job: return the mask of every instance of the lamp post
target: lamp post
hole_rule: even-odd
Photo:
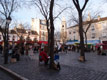
[[[9,29],[9,24],[10,24],[12,19],[11,18],[9,15],[6,19],[6,23],[4,32],[5,36],[4,41],[4,64],[8,64],[8,35],[9,31],[8,33]]]

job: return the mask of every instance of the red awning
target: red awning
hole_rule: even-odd
[[[25,43],[33,44],[35,42],[33,41],[28,41]]]
[[[22,41],[18,40],[19,41],[14,42],[18,44],[22,42],[23,43],[26,41]]]
[[[38,44],[43,44],[41,43],[48,44],[48,42],[46,41],[39,41]]]
[[[2,45],[3,41],[2,42],[1,40],[0,45]]]

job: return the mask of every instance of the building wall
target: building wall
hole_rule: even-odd
[[[40,32],[40,21],[41,20],[37,19],[32,18],[31,26],[31,30],[33,30],[37,32],[38,34],[37,40],[39,41],[39,37],[40,33],[39,30]]]
[[[18,35],[16,34],[9,34],[9,41],[13,41],[13,37],[14,39],[14,41],[18,41],[19,39]],[[4,41],[3,40],[2,34],[0,32],[0,42]]]
[[[33,30],[37,31],[38,35],[38,36],[37,40],[40,41],[47,41],[48,40],[47,36],[48,38],[47,34],[48,35],[47,29],[46,22],[45,20],[35,19],[33,17],[31,25],[32,27],[31,26],[32,30]]]
[[[102,34],[100,35],[102,35],[101,39],[103,40],[101,41],[107,41],[107,20],[103,21],[102,20],[101,26],[102,24]]]
[[[99,21],[92,23],[87,33],[87,39],[90,40],[98,40],[105,41],[106,40],[107,42],[107,20],[101,20],[103,21]],[[80,40],[78,30],[78,26],[73,26],[68,28],[67,29],[67,40],[74,40],[74,35],[76,40]],[[85,30],[88,25],[87,24],[83,26],[84,30]]]
[[[70,28],[67,29],[67,40],[79,40],[80,39],[79,36],[79,31],[78,33],[79,29],[78,31],[78,26]]]
[[[67,25],[64,17],[62,18],[61,27],[61,43],[65,43],[67,39],[67,29],[66,31]]]

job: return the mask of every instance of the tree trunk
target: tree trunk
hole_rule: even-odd
[[[49,22],[46,18],[46,22],[48,34],[48,55],[51,55],[49,54],[50,52],[50,31],[49,26]]]
[[[84,48],[84,43],[83,30],[83,25],[82,21],[83,23],[82,18],[82,12],[79,12],[79,28],[80,40],[80,50],[81,48],[80,55],[80,61],[83,61],[84,63],[85,59],[85,54],[84,50],[85,46]]]
[[[4,44],[4,64],[8,64],[8,32],[9,24],[6,23],[5,30],[5,31]]]
[[[5,41],[4,42],[4,64],[8,64],[8,44],[7,40]]]
[[[87,35],[85,31],[84,35],[85,33],[85,43],[87,46]]]
[[[54,66],[54,25],[53,20],[54,22],[53,17],[53,12],[54,0],[51,0],[50,7],[50,68],[52,68],[53,70]]]

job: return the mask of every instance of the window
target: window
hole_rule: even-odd
[[[41,40],[44,41],[45,41],[45,37],[42,37]]]
[[[94,38],[95,38],[95,33],[92,33],[91,37]]]
[[[41,26],[42,31],[44,28],[44,26]]]
[[[44,30],[46,29],[46,26],[41,25],[41,29]]]
[[[102,23],[102,26],[103,30],[107,30],[107,24],[106,23]]]
[[[43,36],[45,36],[45,33],[43,31]]]
[[[46,25],[46,21],[45,20],[41,20],[40,23],[40,24],[45,25]]]
[[[106,38],[106,33],[104,31],[102,34],[103,38]]]
[[[75,37],[74,35],[74,39],[75,41]]]
[[[42,36],[45,36],[45,32],[42,32]]]
[[[71,34],[71,32],[68,33]]]
[[[75,34],[77,32],[74,31],[73,33]]]
[[[94,31],[95,29],[94,25],[93,27],[92,25],[91,30]]]

